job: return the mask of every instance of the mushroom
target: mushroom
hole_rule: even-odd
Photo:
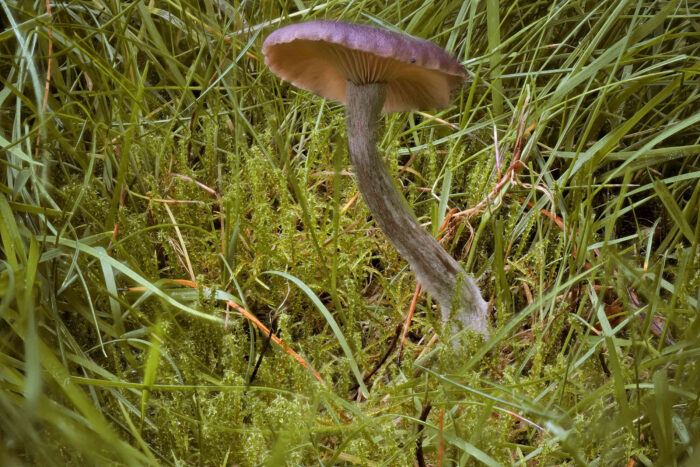
[[[443,108],[450,106],[450,93],[464,81],[465,68],[443,49],[425,40],[375,27],[331,21],[312,21],[287,26],[273,32],[264,40],[263,49],[267,66],[282,79],[324,97],[346,104],[346,118],[350,153],[360,191],[377,223],[393,245],[408,262],[421,284],[440,304],[443,321],[456,331],[461,327],[471,329],[488,336],[487,305],[474,281],[461,267],[419,223],[396,188],[376,147],[378,114],[417,109]]]

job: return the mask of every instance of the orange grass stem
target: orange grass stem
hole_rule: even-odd
[[[247,310],[231,300],[227,300],[225,305],[234,309],[250,321],[264,333],[271,336],[271,340],[277,344],[283,351],[294,358],[300,364],[305,368],[311,371],[316,379],[320,382],[324,382],[318,372],[297,353],[287,345],[273,333],[271,333],[269,328],[263,324],[260,320]],[[193,281],[184,279],[176,279],[167,281],[169,283],[174,283],[194,288],[200,288],[198,284]],[[145,287],[134,287],[127,289],[130,291],[145,291]],[[204,290],[209,290],[209,287],[201,287]]]

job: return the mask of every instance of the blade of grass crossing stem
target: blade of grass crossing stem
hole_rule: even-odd
[[[17,226],[14,215],[5,196],[0,194],[0,236],[3,243],[3,247],[7,261],[15,272],[18,268],[18,258],[20,263],[25,264],[27,260],[26,255]]]
[[[505,308],[507,310],[511,310],[510,301],[510,286],[506,277],[505,264],[505,257],[504,257],[506,246],[503,236],[504,224],[503,220],[499,218],[494,223],[494,272],[496,276],[496,281],[498,285],[498,296],[499,306],[496,307],[497,310]],[[504,316],[502,313],[498,313],[499,317]],[[500,323],[500,319],[497,321]]]
[[[5,279],[7,282],[7,286],[4,293],[0,293],[0,320],[2,320],[5,313],[14,302],[15,296],[15,289],[17,285],[15,278],[15,270],[11,267],[9,263],[3,260],[0,260],[0,264],[5,268],[6,274]]]
[[[177,59],[169,52],[170,48],[166,44],[158,29],[153,21],[145,3],[139,2],[137,8],[144,27],[156,47],[162,58],[161,63],[164,63],[170,73],[170,77],[179,85],[186,89],[186,82],[185,78],[181,73],[179,68]],[[187,93],[188,100],[193,100],[194,96],[190,90]]]
[[[348,343],[336,321],[328,310],[308,286],[303,282],[297,278],[289,274],[278,271],[265,271],[264,274],[268,274],[277,275],[291,281],[301,289],[311,300],[324,317],[330,326],[349,362],[352,371],[364,396],[368,398],[369,391],[364,383],[361,373]]]
[[[438,231],[444,220],[447,209],[450,193],[452,181],[452,172],[448,167],[444,176],[443,182],[441,186],[440,197],[438,208],[438,217],[437,222],[434,223],[432,227],[433,229],[433,236],[437,237]]]
[[[31,414],[37,409],[42,390],[41,363],[39,352],[39,343],[36,313],[40,308],[36,307],[34,297],[36,290],[34,284],[36,277],[37,267],[39,256],[39,247],[33,234],[30,238],[30,244],[28,260],[26,266],[24,282],[19,284],[24,290],[24,296],[21,305],[26,325],[26,338],[24,342],[26,371],[24,393],[28,410]]]
[[[492,401],[496,403],[514,408],[521,411],[526,411],[541,416],[546,416],[548,412],[535,402],[525,397],[527,396],[521,396],[518,401],[511,401],[491,395],[484,391],[473,388],[468,383],[464,384],[440,373],[434,371],[426,367],[416,364],[416,367],[426,373],[435,377],[439,380],[460,390]]]
[[[97,158],[97,143],[96,139],[93,139],[89,155],[89,163],[87,168],[84,173],[83,180],[80,190],[75,198],[70,211],[68,211],[67,216],[59,232],[58,236],[61,237],[70,223],[73,217],[78,210],[85,195],[89,188],[90,181],[92,180],[94,166]]]
[[[672,218],[676,227],[678,227],[691,244],[694,240],[695,234],[687,219],[683,214],[681,209],[676,202],[672,194],[663,181],[656,180],[653,185],[655,191],[666,208],[669,214]]]
[[[95,328],[95,331],[97,335],[100,348],[104,356],[107,357],[107,354],[105,348],[99,323],[93,300],[91,296],[90,289],[82,273],[81,269],[77,264],[77,256],[78,250],[76,250],[73,259],[73,263],[71,266],[75,265],[75,271],[82,285],[88,303]]]
[[[124,327],[122,319],[120,302],[115,298],[118,297],[118,292],[113,269],[109,262],[105,258],[111,258],[103,247],[98,246],[94,249],[100,253],[100,262],[104,278],[104,283],[109,295],[109,302],[113,323],[118,337],[124,334]]]
[[[673,457],[674,433],[672,420],[673,408],[673,402],[669,389],[668,380],[665,369],[659,369],[653,376],[653,383],[655,391],[653,402],[649,408],[649,417],[654,437],[659,449],[659,465],[664,464],[669,465],[673,464]]]
[[[336,310],[343,310],[337,291],[337,283],[339,254],[338,247],[340,227],[340,213],[341,183],[342,159],[341,151],[336,149],[343,146],[338,143],[332,157],[334,174],[333,177],[333,208],[332,229],[333,243],[332,241],[331,274],[330,278],[331,286],[331,296]],[[343,311],[340,318],[347,323],[347,317]],[[321,111],[323,111],[324,100],[322,104]]]
[[[487,454],[470,443],[448,432],[443,431],[442,436],[444,440],[473,457],[485,465],[493,467],[499,467],[503,465],[501,464]],[[431,430],[438,431],[437,429],[431,426],[429,427],[426,423],[426,428],[431,428]]]
[[[145,367],[144,368],[144,383],[145,387],[142,392],[141,403],[141,424],[140,431],[142,431],[145,417],[146,407],[152,386],[155,381],[158,367],[161,357],[161,352],[160,350],[162,341],[161,334],[161,323],[156,323],[153,327],[148,355]]]
[[[42,84],[42,80],[34,59],[34,54],[30,51],[30,47],[27,43],[29,37],[34,35],[33,31],[31,32],[22,27],[18,24],[6,2],[0,3],[5,13],[5,17],[10,23],[12,32],[13,31],[20,49],[17,55],[25,65],[26,69],[29,73],[36,101],[36,109],[42,108],[41,104],[44,94]],[[42,112],[38,114],[43,121],[44,112]],[[23,29],[27,36],[22,35]],[[32,156],[27,159],[33,161]],[[36,40],[33,37],[32,41]]]
[[[116,181],[113,186],[111,205],[105,222],[106,230],[112,230],[119,221],[119,207],[122,200],[122,192],[126,178],[129,165],[129,160],[131,149],[131,145],[134,139],[134,134],[138,126],[137,124],[139,112],[137,110],[143,96],[143,79],[138,89],[136,99],[133,103],[131,109],[131,120],[123,138],[118,139],[115,144],[115,151],[119,158]],[[148,66],[148,62],[145,67],[147,72]]]
[[[160,464],[155,458],[148,445],[144,440],[140,432],[143,429],[138,430],[132,421],[130,416],[122,401],[117,400],[121,413],[129,428],[129,433],[136,439],[137,443],[143,452],[148,458],[150,462],[150,465],[158,465]]]
[[[453,24],[454,29],[451,32],[448,38],[445,49],[449,51],[454,51],[458,36],[461,32],[459,28],[463,26],[465,19],[467,16],[468,9],[474,2],[463,2]],[[469,40],[471,31],[470,29],[465,30],[467,36],[466,45],[467,43],[466,52],[468,53]]]
[[[604,339],[606,344],[611,373],[613,377],[613,389],[620,408],[620,414],[623,422],[632,433],[634,431],[633,424],[633,415],[630,409],[625,388],[625,379],[622,373],[622,366],[619,358],[620,350],[616,344],[614,334],[607,317],[604,304],[600,297],[591,292],[591,301],[596,310],[597,317],[602,329]]]
[[[489,60],[491,71],[490,77],[492,81],[491,91],[494,116],[500,116],[503,112],[503,91],[501,81],[499,77],[501,70],[500,64],[501,60],[500,43],[500,25],[499,0],[487,0],[487,30],[488,46],[490,55]]]
[[[29,168],[25,168],[20,171],[14,181],[14,185],[12,191],[12,199],[16,199],[18,194],[20,193],[26,184],[33,172]]]
[[[190,315],[197,318],[219,323],[223,323],[223,319],[217,317],[194,309],[179,302],[166,293],[161,290],[152,283],[121,262],[109,256],[103,248],[92,247],[82,242],[64,238],[59,238],[58,244],[72,248],[77,248],[82,252],[97,259],[103,263],[107,264],[112,268],[117,270],[136,283],[174,307],[186,312]],[[52,236],[48,236],[42,239],[48,244],[53,244],[57,239]]]
[[[1,147],[10,154],[21,160],[30,164],[42,167],[45,165],[40,162],[35,161],[29,156],[24,152],[22,151],[20,146],[9,141],[0,135],[0,147]]]

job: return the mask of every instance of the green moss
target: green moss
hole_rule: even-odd
[[[0,158],[0,392],[0,458],[25,464],[206,465],[409,465],[415,462],[418,425],[426,464],[471,465],[479,462],[475,449],[501,464],[576,465],[626,465],[634,455],[640,463],[672,465],[687,462],[699,433],[697,307],[700,254],[697,244],[697,107],[692,8],[681,2],[671,15],[662,2],[637,7],[614,2],[508,3],[495,14],[475,1],[473,11],[456,0],[435,5],[416,0],[388,4],[327,2],[303,13],[311,19],[375,20],[446,45],[469,66],[469,79],[440,117],[459,129],[416,113],[384,116],[381,146],[391,173],[421,222],[435,222],[438,202],[427,189],[441,187],[446,167],[452,171],[448,208],[469,209],[489,196],[498,180],[493,134],[497,130],[502,176],[514,153],[519,130],[530,150],[518,183],[507,184],[500,201],[450,227],[449,251],[477,277],[493,307],[491,340],[465,332],[457,346],[429,342],[434,334],[446,340],[439,313],[429,297],[420,296],[399,364],[394,338],[407,315],[416,285],[414,275],[377,227],[358,192],[347,155],[344,109],[277,80],[263,64],[260,42],[273,26],[246,32],[250,26],[292,17],[301,2],[246,2],[241,8],[204,1],[197,5],[109,6],[95,16],[92,6],[79,0],[66,9],[6,8],[13,34],[1,35],[0,133],[5,140]],[[224,296],[244,306],[319,372],[322,382],[224,301]],[[305,284],[339,324],[339,336],[304,290],[266,271],[286,272]],[[343,339],[372,390],[367,399],[358,400],[356,376],[339,340]],[[498,91],[506,112],[495,116],[490,105]],[[565,231],[541,211],[550,209],[565,223]],[[54,56],[47,88],[44,81],[49,53]],[[605,239],[612,241],[596,254],[589,246]],[[502,238],[494,239],[495,221],[502,222]],[[494,26],[504,40],[493,49]],[[433,406],[424,423],[419,417],[426,404]],[[172,282],[195,279],[199,289]],[[633,414],[621,411],[623,398]],[[151,359],[155,342],[161,355]]]

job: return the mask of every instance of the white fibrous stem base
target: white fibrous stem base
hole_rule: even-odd
[[[347,107],[347,124],[350,154],[355,168],[358,185],[365,201],[379,226],[397,250],[408,262],[421,284],[440,304],[443,321],[456,331],[460,328],[472,329],[488,337],[487,305],[473,279],[467,275],[456,260],[449,255],[435,239],[418,222],[395,187],[387,168],[376,150],[377,126],[380,112],[385,99],[386,89],[383,83],[358,85],[348,82],[346,91]]]

